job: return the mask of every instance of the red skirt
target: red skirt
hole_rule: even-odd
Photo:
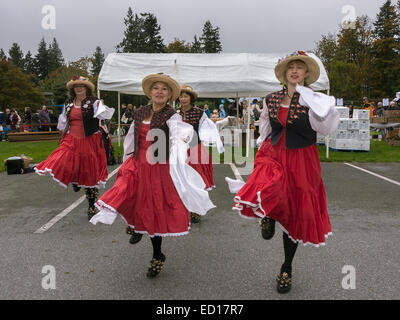
[[[208,191],[215,187],[213,176],[213,169],[211,156],[208,151],[206,147],[200,142],[197,146],[191,147],[188,151],[188,164],[198,172],[202,177]]]
[[[190,228],[190,218],[189,213],[178,194],[169,172],[169,163],[150,163],[146,158],[146,151],[151,145],[151,141],[146,141],[146,134],[149,129],[149,125],[142,124],[140,129],[139,146],[136,159],[132,156],[125,161],[119,170],[117,175],[117,179],[113,187],[102,195],[95,205],[100,209],[105,208],[121,215],[129,226],[133,227],[137,233],[147,234],[151,237],[156,236],[178,236],[187,234]]]
[[[70,134],[66,134],[60,142],[60,146],[51,153],[47,159],[38,164],[35,168],[36,173],[40,175],[44,175],[48,172],[60,185],[67,187],[70,182],[82,187],[95,188],[104,187],[108,175],[106,157],[101,132],[98,132],[88,137],[82,138],[75,137]]]
[[[276,145],[272,146],[269,139],[263,143],[256,155],[253,171],[244,185],[234,198],[235,202],[233,209],[238,210],[242,216],[261,218],[267,216],[279,222],[284,232],[286,232],[293,241],[298,241],[318,247],[325,244],[325,238],[331,234],[331,224],[328,216],[325,190],[322,178],[318,150],[315,145],[298,149],[287,149],[285,145],[285,137],[284,133]]]

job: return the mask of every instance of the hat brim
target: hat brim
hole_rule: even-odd
[[[70,80],[67,84],[66,86],[68,90],[72,89],[74,85],[84,85],[88,87],[93,93],[95,89],[95,88],[94,84],[89,81],[83,80]]]
[[[197,91],[196,93],[194,90],[182,89],[180,91],[180,96],[183,93],[191,94],[194,98],[195,101],[198,97]]]
[[[171,101],[176,101],[178,98],[180,94],[180,86],[178,82],[170,77],[162,74],[152,74],[150,75],[145,77],[142,81],[142,88],[147,97],[151,99],[151,88],[154,83],[158,82],[162,82],[166,84],[170,88],[172,92]]]
[[[308,56],[299,55],[297,56],[292,56],[277,64],[275,68],[275,74],[278,80],[282,83],[286,83],[286,72],[288,64],[293,61],[299,60],[305,63],[307,67],[308,76],[305,78],[305,82],[309,85],[313,83],[319,79],[320,73],[320,69],[318,63],[312,58]]]

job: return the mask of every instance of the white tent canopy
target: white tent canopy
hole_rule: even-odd
[[[281,85],[275,76],[274,69],[278,60],[284,54],[244,53],[192,54],[173,53],[167,54],[118,53],[113,53],[108,55],[102,67],[98,80],[98,90],[115,91],[127,94],[143,95],[141,83],[145,76],[155,73],[163,73],[169,75],[181,84],[190,85],[199,93],[199,97],[220,98],[253,97],[263,97],[267,94],[281,89]],[[329,79],[321,61],[313,53],[307,53],[317,61],[321,70],[320,78],[311,87],[315,90],[329,90]]]

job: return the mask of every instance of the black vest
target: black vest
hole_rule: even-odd
[[[167,120],[177,112],[167,104],[163,109],[157,112],[153,113],[152,119],[150,125],[150,130],[157,129],[162,130],[158,132],[156,130],[153,142],[152,140],[153,151],[153,155],[154,159],[157,159],[157,162],[163,163],[169,160],[170,145],[169,144],[169,129],[167,124]],[[133,116],[134,122],[134,150],[133,155],[136,159],[136,151],[138,150],[139,142],[139,133],[141,125],[143,120],[149,117],[152,109],[152,105],[148,105],[142,107],[135,111]],[[157,145],[157,149],[153,146],[158,140],[158,134],[164,134],[165,140],[165,144],[161,145]]]
[[[87,137],[99,131],[99,119],[93,118],[94,114],[94,108],[93,106],[97,98],[93,97],[87,97],[82,101],[81,106],[82,118],[85,135]],[[67,127],[65,131],[68,131],[69,125],[69,117],[71,109],[74,104],[73,99],[66,100],[65,107],[66,111],[65,111],[68,121]]]
[[[201,142],[199,136],[199,123],[204,113],[205,112],[201,109],[197,107],[193,107],[184,113],[181,107],[180,107],[175,111],[181,115],[184,122],[189,124],[193,126],[194,131],[194,135],[193,138],[189,144],[190,148],[197,145]]]
[[[312,128],[309,119],[309,108],[299,104],[299,100],[300,94],[297,92],[294,93],[290,103],[286,125],[286,128],[282,126],[278,118],[278,114],[281,103],[286,93],[286,89],[267,95],[265,99],[266,105],[268,109],[270,122],[272,128],[271,139],[271,144],[274,145],[278,142],[284,129],[286,130],[286,138],[285,144],[287,149],[296,149],[306,147],[316,143],[316,133]]]

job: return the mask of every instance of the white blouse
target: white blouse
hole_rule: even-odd
[[[334,97],[319,93],[303,86],[297,85],[296,90],[300,95],[299,103],[303,106],[309,107],[311,109],[309,112],[309,120],[313,130],[323,135],[327,135],[335,131],[339,123],[340,117],[339,113],[335,107],[336,101]],[[265,100],[264,98],[263,103],[263,111],[260,116],[260,135],[257,141],[257,145],[260,146],[272,130],[269,120],[269,115]]]
[[[102,120],[111,119],[116,109],[105,106],[101,100],[96,100],[93,105],[94,111],[94,118],[99,118],[97,119]],[[66,127],[68,120],[66,114],[65,115],[67,105],[65,105],[62,113],[59,117],[57,128],[61,131],[63,131]],[[75,104],[71,103],[68,106],[72,107]]]

